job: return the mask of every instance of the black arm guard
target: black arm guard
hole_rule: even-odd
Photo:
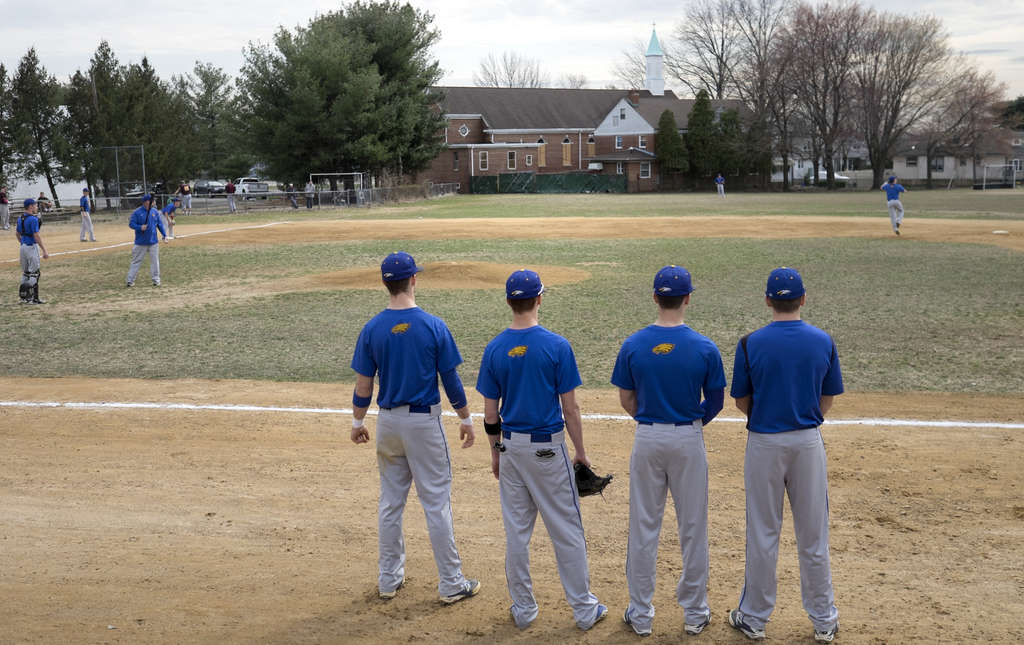
[[[499,435],[502,429],[501,424],[500,418],[499,421],[495,423],[489,423],[485,421],[484,424],[485,433],[489,435]]]

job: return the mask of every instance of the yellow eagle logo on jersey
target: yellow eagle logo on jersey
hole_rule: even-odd
[[[657,355],[663,355],[671,353],[674,349],[675,345],[671,343],[662,343],[657,345],[652,348],[652,352]]]
[[[407,332],[410,327],[410,323],[399,323],[391,328],[391,334],[403,334]]]
[[[508,357],[517,357],[524,356],[527,352],[527,346],[521,345],[513,348],[508,351]]]

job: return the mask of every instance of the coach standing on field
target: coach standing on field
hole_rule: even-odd
[[[652,603],[655,587],[657,554],[667,492],[672,491],[684,568],[676,587],[677,602],[684,610],[684,631],[690,635],[700,634],[710,622],[711,613],[707,600],[709,568],[708,541],[708,464],[702,429],[722,410],[726,382],[720,352],[712,341],[685,325],[685,314],[693,289],[691,276],[685,268],[672,265],[663,268],[654,276],[654,299],[659,309],[656,322],[625,339],[615,364],[611,382],[619,388],[621,406],[638,422],[630,464],[629,532],[626,571],[631,599],[622,619],[640,636],[650,635],[655,611]]]
[[[150,267],[153,286],[160,286],[159,246],[157,235],[158,229],[166,243],[167,235],[162,223],[159,211],[151,207],[152,201],[152,195],[146,193],[142,198],[142,205],[131,214],[128,226],[135,231],[135,240],[132,249],[130,268],[126,280],[126,287],[134,286],[135,279],[146,255],[150,256]]]
[[[351,364],[358,376],[353,394],[352,441],[357,444],[369,442],[369,433],[363,422],[373,395],[374,376],[379,375],[377,434],[376,447],[381,489],[378,514],[379,566],[378,592],[381,599],[392,599],[405,581],[405,557],[402,520],[409,489],[413,481],[422,506],[440,579],[438,587],[442,603],[451,604],[477,594],[481,586],[479,581],[466,579],[461,570],[461,560],[455,545],[451,504],[452,476],[448,446],[440,416],[441,408],[437,377],[439,373],[448,399],[460,418],[460,436],[466,449],[474,443],[474,432],[464,389],[456,369],[463,361],[445,322],[415,306],[416,274],[421,271],[410,254],[398,251],[386,257],[381,266],[382,279],[390,295],[389,306],[369,321],[359,335]]]
[[[799,556],[803,605],[813,623],[816,642],[831,642],[839,630],[839,613],[835,605],[830,563],[826,456],[820,427],[836,396],[844,391],[836,345],[827,333],[802,321],[800,310],[807,300],[802,278],[796,270],[784,267],[771,271],[766,288],[766,303],[772,308],[772,323],[742,338],[736,350],[731,393],[738,409],[748,417],[748,435],[744,468],[746,499],[746,546],[745,581],[738,608],[729,612],[729,624],[753,640],[765,639],[765,626],[775,606],[777,583],[776,570],[784,497],[788,492]]]

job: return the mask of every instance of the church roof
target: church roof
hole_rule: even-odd
[[[647,51],[645,56],[664,56],[663,50],[662,50],[655,30],[652,29],[651,37]]]

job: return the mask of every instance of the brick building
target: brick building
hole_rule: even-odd
[[[444,96],[441,107],[447,123],[444,135],[445,148],[429,167],[417,174],[416,181],[455,182],[461,184],[460,192],[468,192],[473,177],[525,172],[547,174],[578,172],[625,175],[629,193],[658,190],[658,172],[654,136],[662,112],[667,109],[673,112],[680,131],[683,135],[694,99],[680,99],[664,88],[662,51],[656,35],[652,32],[647,58],[646,88],[642,90],[465,87],[437,87]],[[739,101],[711,101],[716,112],[742,107]]]

